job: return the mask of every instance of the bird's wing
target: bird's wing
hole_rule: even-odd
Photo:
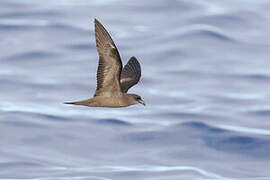
[[[120,56],[118,50],[109,34],[100,22],[96,19],[95,20],[95,34],[97,50],[99,55],[99,63],[97,73],[97,86],[96,91],[94,96],[112,96],[117,93],[121,93],[120,80],[120,76],[122,68],[122,64]]]
[[[120,82],[121,87],[122,91],[126,93],[128,90],[130,88],[136,84],[137,84],[140,79],[141,75],[141,68],[139,63],[137,59],[134,56],[130,58],[130,59],[124,67],[121,73]]]

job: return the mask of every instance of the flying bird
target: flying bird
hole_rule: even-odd
[[[65,102],[65,104],[82,105],[92,107],[124,107],[136,104],[141,104],[146,105],[142,99],[139,95],[135,94],[129,94],[127,93],[130,88],[139,82],[141,75],[141,69],[140,65],[138,61],[134,56],[130,58],[126,65],[122,69],[122,64],[119,52],[111,37],[102,24],[96,19],[94,20],[95,26],[95,31],[96,45],[99,56],[99,61],[97,73],[97,85],[95,93],[93,98],[88,99],[80,101],[72,102]]]

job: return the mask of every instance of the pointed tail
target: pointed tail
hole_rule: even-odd
[[[89,106],[92,101],[92,99],[88,99],[86,100],[71,102],[64,102],[64,104],[68,104],[79,105]]]

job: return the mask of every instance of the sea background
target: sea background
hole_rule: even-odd
[[[0,180],[270,180],[270,13],[270,2],[262,0],[229,0],[223,1],[201,0],[129,0],[0,0],[0,7]],[[125,108],[93,108],[65,105],[65,101],[81,100],[91,97],[95,92],[98,60],[94,36],[94,18],[98,19],[110,33],[121,54],[124,65],[131,56],[136,56],[142,67],[142,77],[140,83],[133,87],[129,92],[140,94],[146,102],[146,106],[136,105]]]

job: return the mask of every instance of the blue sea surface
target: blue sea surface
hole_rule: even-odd
[[[186,0],[55,0],[1,0],[0,7],[0,180],[270,180],[270,1],[230,0],[223,1],[201,0],[192,1]],[[124,65],[131,56],[136,56],[142,66],[142,77],[140,83],[133,87],[129,92],[140,94],[146,102],[146,106],[136,105],[125,108],[94,108],[66,105],[62,102],[86,99],[95,93],[98,59],[94,35],[94,18],[98,19],[110,33],[121,54]]]

